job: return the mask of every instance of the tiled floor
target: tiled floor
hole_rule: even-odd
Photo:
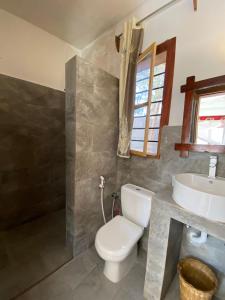
[[[129,300],[144,300],[143,293],[145,271],[145,255],[141,254],[136,263],[127,276],[118,284],[111,283],[103,274],[103,262],[97,255],[93,247],[83,254],[69,262],[59,270],[53,274],[16,300]]]
[[[65,212],[62,210],[46,215],[46,216],[4,232],[0,233],[0,300],[8,300],[14,297],[33,285],[54,271],[72,258],[72,251],[65,246]]]

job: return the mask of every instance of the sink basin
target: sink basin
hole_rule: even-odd
[[[208,178],[208,175],[203,175],[191,173],[185,173],[173,176],[172,186],[173,184],[173,198],[177,204],[186,209],[198,215],[214,221],[225,222],[225,179],[217,177],[214,179]]]

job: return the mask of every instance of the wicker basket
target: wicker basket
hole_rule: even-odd
[[[180,285],[180,300],[210,300],[215,293],[218,286],[218,282],[216,277],[214,273],[208,266],[196,259],[190,258],[185,258],[178,263],[178,269]]]

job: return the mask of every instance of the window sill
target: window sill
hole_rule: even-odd
[[[223,145],[208,145],[192,144],[188,144],[176,143],[175,146],[175,150],[180,151],[180,156],[183,157],[188,157],[189,153],[189,151],[195,152],[199,152],[220,153],[225,153],[225,146]]]

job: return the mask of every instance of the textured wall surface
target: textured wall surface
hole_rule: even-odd
[[[112,29],[100,37],[87,47],[82,50],[82,57],[86,59],[94,64],[98,67],[102,69],[116,77],[119,78],[120,72],[120,55],[117,53],[115,45],[115,31],[116,30]]]
[[[69,59],[80,52],[72,46],[38,27],[14,15],[9,13],[4,10],[0,9],[0,34],[1,38],[0,57],[0,67],[1,73],[9,76],[18,78],[53,88],[58,89],[63,91],[65,87],[65,62]],[[33,11],[37,16],[37,10]],[[3,4],[1,1],[1,8]]]
[[[65,117],[65,93],[28,82],[2,75],[0,75],[0,186],[0,229],[11,227],[65,206],[65,139],[64,135]]]
[[[149,189],[155,192],[171,184],[172,175],[185,172],[191,172],[207,174],[209,166],[209,153],[190,153],[189,158],[179,158],[179,151],[174,151],[174,145],[176,142],[180,142],[181,134],[181,126],[166,126],[163,130],[161,145],[161,159],[155,159],[132,157],[130,160],[118,158],[118,178],[117,176],[118,187],[123,184],[129,182]],[[219,155],[219,159],[217,171],[217,175],[220,176],[225,177],[225,155]],[[147,230],[142,240],[143,246],[147,251]]]
[[[194,13],[193,8],[192,1],[179,1],[174,5],[153,17],[148,19],[143,23],[144,29],[143,50],[147,48],[154,42],[159,44],[173,37],[177,37],[176,46],[176,55],[174,75],[173,91],[170,115],[169,125],[181,125],[182,121],[184,102],[184,94],[180,94],[180,86],[186,82],[186,77],[195,75],[197,80],[201,80],[214,77],[219,76],[224,74],[225,50],[225,31],[217,28],[224,28],[225,24],[224,12],[225,8],[225,1],[221,0],[214,0],[216,6],[212,9],[212,0],[201,1],[201,9]],[[115,76],[120,67],[120,63],[117,55],[114,41],[115,35],[115,30],[117,35],[122,32],[122,21],[103,36],[98,38],[88,47],[82,51],[82,55],[86,58]],[[130,17],[137,17],[137,19],[141,19],[168,1],[160,0],[153,0],[149,1],[144,1],[143,4],[131,13]],[[204,22],[207,18],[211,22]],[[211,58],[213,52],[213,61]]]
[[[112,202],[111,199],[111,193],[116,190],[116,167],[117,161],[116,154],[118,131],[118,80],[104,71],[97,68],[93,65],[78,57],[75,57],[68,62],[66,66],[66,138],[67,148],[66,152],[67,162],[67,212],[68,218],[67,231],[68,237],[74,246],[74,255],[78,254],[89,247],[93,243],[97,229],[103,224],[100,202],[99,177],[101,175],[105,176],[106,181],[105,198],[105,203],[106,215],[110,214]]]
[[[185,228],[184,229],[180,255],[181,258],[189,256],[197,257],[201,260],[205,262],[216,272],[219,282],[219,288],[217,292],[217,297],[221,299],[225,299],[225,244],[224,240],[219,239],[209,235],[208,236],[206,243],[202,244],[198,244],[192,243],[189,237],[188,233],[190,229]]]
[[[147,267],[145,281],[145,293],[146,299],[150,299],[154,300],[163,299],[168,289],[169,285],[173,280],[176,273],[176,267],[180,257],[179,252],[179,247],[181,256],[192,255],[201,259],[207,264],[211,265],[219,276],[220,280],[220,285],[216,295],[220,300],[225,299],[224,278],[223,272],[224,268],[222,265],[224,261],[225,224],[208,220],[184,209],[177,205],[172,198],[172,188],[170,187],[158,192],[153,199],[151,220],[150,221],[150,231],[148,245],[148,250]],[[207,232],[210,236],[206,244],[202,245],[202,251],[196,250],[196,246],[185,245],[186,241],[183,240],[181,248],[182,230],[183,224],[187,224],[200,231]],[[221,265],[219,265],[219,259]],[[178,299],[174,297],[173,299]]]

